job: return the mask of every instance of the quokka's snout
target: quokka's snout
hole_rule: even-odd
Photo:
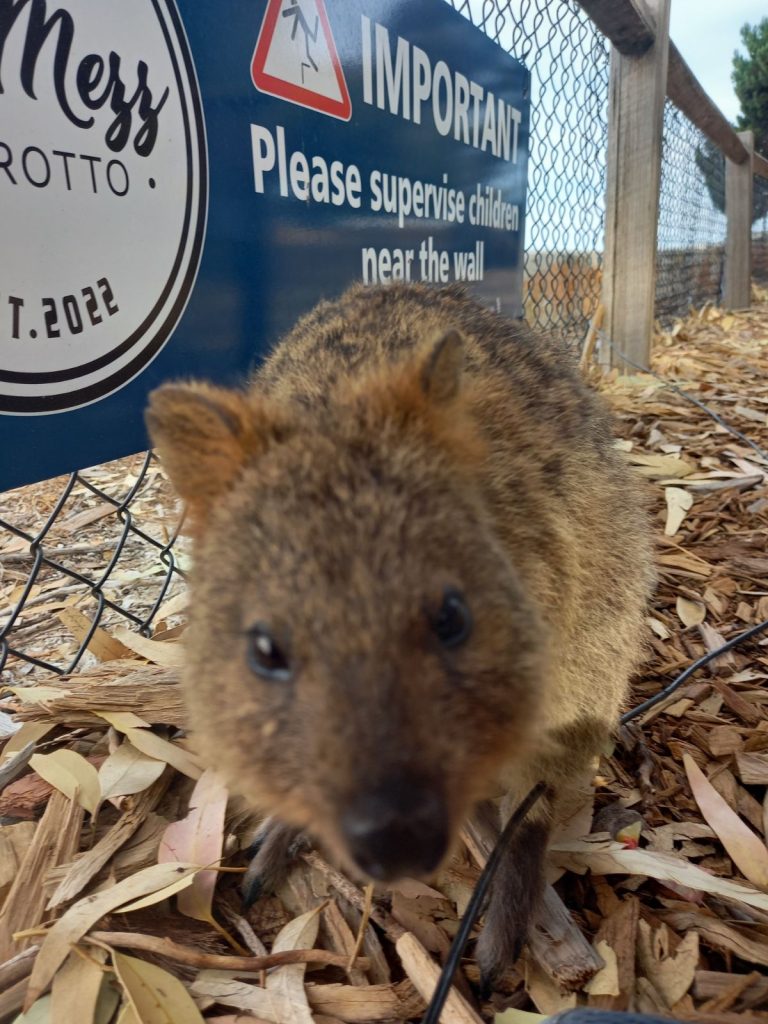
[[[359,870],[376,881],[392,881],[406,876],[420,877],[432,874],[446,855],[450,839],[450,824],[446,803],[438,786],[426,784],[404,774],[391,777],[374,787],[363,790],[344,810],[340,819],[340,833],[350,858]]]

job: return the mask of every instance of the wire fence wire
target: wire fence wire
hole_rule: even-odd
[[[177,536],[182,519],[154,454],[144,454],[5,493],[0,501],[0,669],[4,669],[8,680],[22,678],[35,668],[60,674],[72,672],[83,661],[89,647],[102,660],[112,660],[131,651],[113,637],[120,624],[148,637],[166,599],[177,593],[181,585],[185,541]],[[113,636],[101,631],[103,625],[110,626]]]
[[[724,265],[726,228],[725,205],[725,160],[723,155],[690,120],[667,99],[664,109],[660,201],[658,232],[655,305],[657,317],[665,327],[677,316],[684,316],[693,307],[720,300]]]
[[[186,538],[170,527],[180,512],[161,469],[150,453],[0,495],[0,668],[11,681],[42,672],[69,672],[93,660],[121,657],[132,634],[120,632],[119,626],[150,636],[174,630],[183,600],[183,572]],[[528,321],[577,345],[600,301],[603,252],[610,46],[574,0],[445,0],[531,70],[532,84],[524,307]],[[657,313],[664,322],[705,301],[718,301],[721,289],[725,232],[723,157],[670,102],[665,103],[657,278]],[[753,258],[756,278],[768,284],[768,182],[756,178]]]
[[[610,46],[575,0],[482,0],[448,0],[455,8],[531,71],[531,123],[528,186],[524,309],[526,319],[536,327],[557,333],[574,344],[580,340],[599,302],[604,228],[604,209]]]

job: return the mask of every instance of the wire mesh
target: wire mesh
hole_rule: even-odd
[[[664,110],[662,161],[657,257],[656,315],[663,324],[668,324],[674,317],[687,314],[691,307],[719,301],[722,287],[726,235],[725,200],[725,161],[723,155],[689,119],[667,99]]]
[[[753,190],[752,256],[752,275],[754,280],[764,286],[768,286],[768,179],[755,175]]]
[[[574,343],[580,340],[599,301],[602,263],[609,71],[609,45],[575,0],[447,0],[461,13],[530,69],[532,81],[524,308],[526,319],[536,327],[553,332]]]
[[[0,495],[0,667],[11,680],[41,671],[68,672],[87,662],[99,643],[101,657],[119,657],[121,648],[114,638],[121,624],[146,635],[159,626],[173,628],[177,592],[182,588],[185,538],[169,527],[180,511],[152,454],[143,455]],[[610,47],[575,0],[445,0],[531,70],[532,78],[531,117],[524,307],[528,321],[575,344],[580,340],[600,300],[603,247]],[[718,301],[722,280],[725,234],[723,157],[669,101],[665,104],[657,273],[657,314],[664,322],[705,301]],[[756,178],[753,256],[755,278],[768,284],[768,182]]]
[[[178,537],[179,515],[164,476],[152,452],[2,494],[0,530],[0,665],[9,680],[23,677],[35,668],[57,673],[71,672],[82,662],[90,645],[108,659],[129,653],[118,640],[99,632],[101,627],[125,625],[148,636],[162,603],[181,586],[184,543]]]

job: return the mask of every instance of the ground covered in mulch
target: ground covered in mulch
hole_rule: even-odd
[[[0,1021],[14,1021],[26,999],[29,1022],[177,1024],[198,1021],[338,1022],[418,1021],[493,837],[474,829],[450,866],[429,886],[413,881],[367,896],[313,850],[302,850],[285,886],[243,916],[238,895],[240,847],[252,824],[251,813],[201,766],[183,733],[184,715],[176,679],[183,641],[185,594],[180,576],[162,598],[151,640],[130,628],[125,609],[141,618],[157,600],[165,573],[153,548],[131,534],[103,586],[111,604],[102,609],[79,581],[44,566],[28,587],[31,560],[25,539],[0,531],[0,617],[26,598],[10,641],[16,649],[62,668],[71,664],[96,614],[103,613],[74,675],[63,679],[14,657],[5,668],[0,730]],[[703,668],[671,698],[622,730],[614,750],[596,767],[595,786],[553,839],[546,907],[527,951],[488,1002],[479,1002],[471,942],[442,1021],[524,1023],[576,1004],[651,1012],[697,1022],[768,1020],[768,632]],[[658,536],[659,588],[648,618],[649,658],[632,700],[656,694],[696,658],[768,617],[768,462],[745,438],[768,449],[768,293],[747,315],[703,309],[658,337],[652,368],[745,435],[738,439],[690,400],[649,374],[593,376],[615,411],[622,450],[649,482]],[[98,495],[78,484],[45,539],[45,550],[90,579],[98,578],[116,551],[125,521]],[[153,463],[130,507],[134,520],[163,543],[177,511],[160,466]],[[64,482],[58,479],[0,496],[0,517],[34,535],[53,510]],[[119,499],[134,486],[142,461],[132,458],[84,474]],[[182,566],[189,550],[183,536],[176,546]]]

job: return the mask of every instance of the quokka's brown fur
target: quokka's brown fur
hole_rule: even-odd
[[[204,754],[253,805],[314,836],[347,865],[352,860],[339,823],[350,803],[394,777],[440,793],[451,841],[478,801],[507,790],[507,812],[539,777],[551,787],[500,874],[480,957],[490,973],[517,952],[535,905],[551,807],[605,743],[627,695],[628,679],[640,655],[643,612],[652,582],[648,526],[634,479],[613,443],[607,414],[560,346],[482,308],[460,290],[398,284],[387,288],[352,287],[338,302],[322,303],[283,340],[244,391],[194,384],[168,385],[153,394],[147,418],[152,438],[179,493],[188,502],[197,532],[185,688],[192,726]],[[265,681],[248,669],[249,630],[265,624],[292,662],[290,682]],[[473,622],[467,641],[447,650],[435,638],[434,617],[447,587],[462,593]]]

